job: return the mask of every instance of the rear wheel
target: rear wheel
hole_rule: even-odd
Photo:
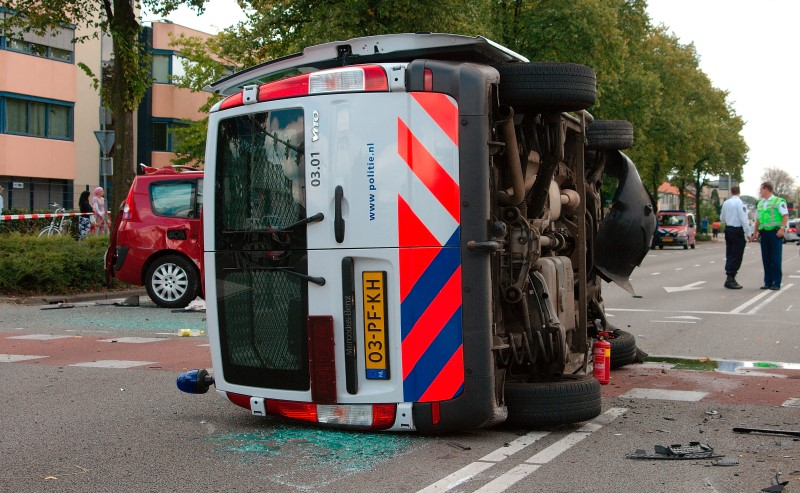
[[[565,375],[559,380],[550,382],[530,383],[506,382],[504,391],[505,401],[508,411],[507,424],[526,427],[535,427],[575,423],[592,419],[601,413],[601,385],[595,378],[585,375]]]
[[[158,259],[151,264],[145,275],[145,285],[148,295],[155,304],[167,308],[184,308],[197,296],[198,286],[198,275],[192,263],[184,257],[177,255],[168,255]]]
[[[596,73],[589,67],[580,64],[553,62],[533,62],[531,63],[519,63],[503,64],[496,67],[500,75],[499,92],[500,102],[511,106],[519,111],[532,110],[539,112],[552,112],[577,111],[591,107],[596,101]]]
[[[611,352],[610,369],[616,369],[635,362],[637,349],[634,335],[628,332],[617,329],[615,329],[610,336],[605,338],[611,345]]]
[[[622,150],[632,148],[634,140],[634,129],[632,124],[625,120],[596,120],[587,125],[586,134],[587,143],[586,148],[594,150]]]

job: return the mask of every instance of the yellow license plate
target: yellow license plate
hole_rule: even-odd
[[[364,336],[366,379],[389,379],[389,373],[387,343],[387,332],[388,328],[386,296],[386,271],[363,271],[362,276],[362,283],[364,322]]]
[[[663,238],[662,241],[665,242],[671,242],[674,240],[671,238]]]

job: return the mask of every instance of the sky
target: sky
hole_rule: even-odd
[[[800,163],[791,148],[798,136],[793,91],[800,91],[800,65],[796,58],[800,52],[800,39],[797,35],[800,4],[797,0],[648,0],[648,12],[654,25],[663,24],[685,44],[694,43],[700,59],[700,67],[710,78],[714,86],[729,93],[728,101],[745,122],[743,135],[750,149],[741,185],[743,194],[757,196],[763,172],[767,167],[778,167],[788,172],[800,186]],[[213,34],[243,19],[244,15],[234,0],[209,0],[201,17],[185,6],[167,18],[173,22]],[[144,15],[147,22],[155,17]]]

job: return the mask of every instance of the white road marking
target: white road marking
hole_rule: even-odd
[[[669,293],[687,291],[702,289],[699,285],[704,283],[707,281],[699,281],[694,283],[688,284],[684,286],[678,287],[664,287],[665,291]]]
[[[716,261],[711,261],[708,263],[712,264],[716,263]]]
[[[79,363],[67,365],[73,367],[82,367],[105,368],[124,369],[154,364],[157,362],[147,361],[117,360],[99,360],[99,361]]]
[[[657,400],[669,400],[695,402],[699,401],[709,394],[707,392],[671,390],[661,389],[634,388],[621,395],[620,398],[652,399]]]
[[[754,314],[758,312],[762,308],[773,301],[773,300],[779,296],[788,289],[794,285],[790,284],[785,286],[779,291],[772,291],[770,290],[767,292],[774,293],[770,296],[753,309],[748,312],[748,314]]]
[[[740,313],[750,306],[771,293],[769,290],[765,290],[754,297],[741,305],[733,309],[730,313],[732,314],[736,314]]]
[[[792,278],[800,278],[800,275],[790,275],[787,277]]]
[[[469,480],[480,473],[495,465],[495,463],[477,461],[470,464],[437,482],[419,491],[418,493],[431,493],[444,491],[448,491]]]
[[[506,446],[499,448],[496,450],[479,459],[480,461],[489,462],[498,462],[507,458],[548,435],[550,432],[534,431],[511,442]]]
[[[786,309],[785,311],[790,311],[793,306],[794,305],[789,305]]]
[[[119,337],[121,338],[103,339],[97,342],[107,342],[111,343],[115,342],[120,343],[130,343],[137,344],[157,342],[167,340],[163,338],[134,337]]]
[[[681,267],[675,269],[676,271],[680,271],[684,269]]]
[[[511,442],[506,446],[499,448],[483,457],[477,461],[470,464],[437,482],[419,491],[419,493],[423,493],[445,491],[452,489],[480,473],[537,441],[549,434],[549,432],[534,431]]]
[[[650,275],[652,276],[659,275],[662,273],[658,272],[655,272]]]
[[[624,408],[611,408],[603,414],[585,424],[580,428],[544,449],[527,460],[478,489],[475,493],[502,493],[543,466],[548,463],[573,446],[586,438],[592,433],[612,422],[628,410]]]
[[[40,340],[38,341],[52,340],[70,338],[75,337],[71,335],[64,335],[42,334],[29,334],[31,335],[15,336],[11,336],[7,339],[30,340]]]
[[[695,264],[694,267],[700,267],[700,264]]]
[[[29,355],[9,354],[0,354],[0,363],[10,363],[30,360],[37,359],[47,358],[48,356]]]
[[[635,309],[621,308],[606,308],[605,311],[633,312],[656,313],[654,312],[677,313],[697,314],[716,315],[726,315],[749,316],[749,313],[740,313],[712,311],[694,310],[686,310],[682,311],[670,310]]]
[[[681,316],[666,317],[664,318],[673,319],[677,319],[696,320],[702,320],[702,318],[687,315],[683,315]]]

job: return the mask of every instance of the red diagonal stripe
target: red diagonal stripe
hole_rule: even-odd
[[[456,393],[463,384],[464,378],[463,345],[461,345],[453,355],[440,373],[431,385],[420,398],[418,402],[427,402],[447,400],[451,399],[456,396]]]
[[[441,248],[405,248],[409,247],[430,246],[440,245],[438,241],[419,219],[402,196],[398,195],[398,220],[399,228],[398,232],[400,249],[399,254],[400,282],[400,297],[401,303],[439,252]]]
[[[461,269],[459,266],[434,300],[428,307],[402,342],[403,374],[403,380],[410,374],[416,364],[456,311],[461,304]]]
[[[456,221],[460,223],[459,186],[413,134],[403,121],[398,117],[398,151],[401,157],[405,161],[415,174]]]
[[[458,113],[457,108],[447,95],[439,93],[425,92],[415,92],[410,94],[426,112],[447,135],[452,140],[454,144],[458,145]]]

